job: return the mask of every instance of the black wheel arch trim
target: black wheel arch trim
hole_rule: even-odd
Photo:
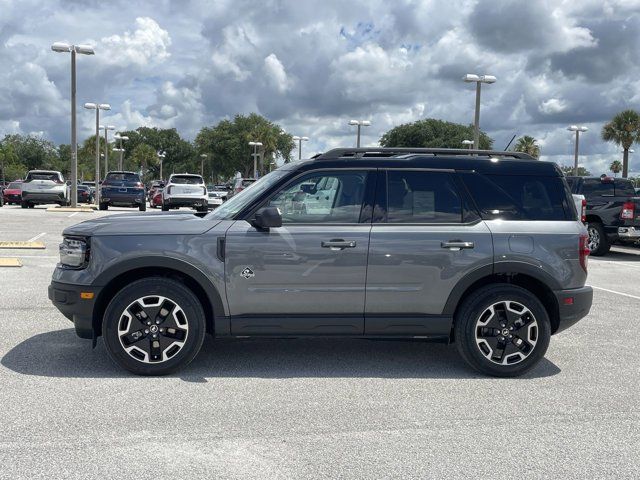
[[[462,298],[465,291],[475,283],[483,279],[492,275],[505,274],[520,274],[527,275],[534,278],[547,286],[550,291],[562,290],[562,287],[556,279],[539,267],[528,263],[511,261],[505,261],[483,266],[476,269],[464,276],[455,286],[449,295],[442,313],[445,315],[453,315]]]
[[[216,286],[200,268],[182,259],[164,255],[148,255],[142,257],[126,258],[105,270],[94,280],[93,285],[100,286],[100,293],[95,303],[102,301],[100,297],[106,286],[119,276],[133,271],[148,268],[170,269],[189,277],[202,289],[212,307],[211,315],[214,321],[215,335],[230,335],[230,327],[225,315],[223,300]]]

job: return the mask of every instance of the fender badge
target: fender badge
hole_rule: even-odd
[[[245,267],[242,271],[240,275],[246,279],[247,279],[255,277],[255,273],[248,267]]]

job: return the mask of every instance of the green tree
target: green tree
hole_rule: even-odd
[[[379,142],[382,147],[408,147],[441,148],[463,148],[462,141],[473,139],[474,129],[471,125],[467,126],[463,125],[436,119],[425,119],[411,123],[400,125],[383,134]],[[479,149],[491,149],[493,141],[486,133],[480,131]]]
[[[38,169],[52,169],[56,167],[58,156],[57,149],[53,143],[49,141],[35,136],[14,134],[5,136],[2,142],[3,148],[10,148],[17,159],[17,163],[23,165],[27,170]]]
[[[517,140],[514,150],[517,152],[521,152],[526,153],[530,155],[535,158],[539,158],[540,154],[540,148],[538,144],[536,139],[532,136],[524,135]]]
[[[260,158],[259,171],[264,172],[270,169],[268,163],[274,156],[283,158],[285,162],[290,161],[292,151],[295,146],[291,135],[284,132],[280,126],[257,114],[253,113],[247,116],[237,114],[233,120],[224,120],[212,127],[206,127],[200,130],[195,140],[197,151],[211,156],[209,162],[212,167],[214,176],[230,176],[239,171],[246,177],[253,176],[253,147],[248,146],[250,141],[262,142],[262,146],[258,151]]]
[[[147,182],[147,181],[151,180],[156,171],[156,166],[159,173],[159,165],[157,153],[149,144],[142,143],[137,145],[129,157],[125,162],[125,169],[138,172],[142,172],[143,176],[143,181]],[[167,166],[164,164],[163,168]]]
[[[623,148],[623,162],[622,175],[624,179],[628,176],[628,157],[629,151],[633,143],[640,142],[640,113],[629,109],[616,114],[612,120],[603,126],[601,134],[603,140],[614,143]]]
[[[610,165],[610,171],[614,173],[614,176],[618,176],[617,175],[622,169],[622,163],[618,160],[614,160]]]
[[[23,178],[26,172],[26,168],[19,160],[13,149],[13,147],[10,143],[5,144],[0,141],[0,181],[7,181],[7,182]]]
[[[574,174],[574,166],[563,165],[559,168],[568,176],[573,176]],[[578,176],[591,176],[591,172],[587,169],[585,167],[579,166],[578,169]]]

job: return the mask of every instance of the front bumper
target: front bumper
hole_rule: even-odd
[[[556,291],[554,293],[557,299],[559,308],[559,326],[555,333],[558,333],[570,327],[586,316],[589,312],[592,304],[593,296],[593,289],[589,286],[585,286],[581,288]]]
[[[90,339],[94,338],[93,315],[96,300],[100,292],[100,288],[84,286],[73,285],[52,281],[48,289],[48,296],[56,308],[66,317],[74,323],[76,334],[81,338]],[[93,294],[93,298],[82,298],[81,293],[85,293]],[[100,332],[96,332],[97,337]]]
[[[640,239],[640,227],[637,228],[632,226],[630,227],[618,227],[618,238],[623,239],[635,240]]]

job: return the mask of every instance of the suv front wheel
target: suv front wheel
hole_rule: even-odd
[[[527,290],[510,284],[494,284],[483,287],[470,295],[460,307],[455,318],[455,340],[459,353],[470,366],[485,374],[501,377],[512,377],[521,375],[531,369],[542,359],[549,345],[551,328],[547,311],[537,297]]]
[[[205,315],[201,304],[193,292],[175,280],[159,277],[149,277],[131,283],[116,294],[106,309],[103,321],[102,332],[107,350],[111,358],[119,365],[135,374],[144,375],[163,375],[176,370],[190,363],[199,351],[203,343],[205,334]]]

